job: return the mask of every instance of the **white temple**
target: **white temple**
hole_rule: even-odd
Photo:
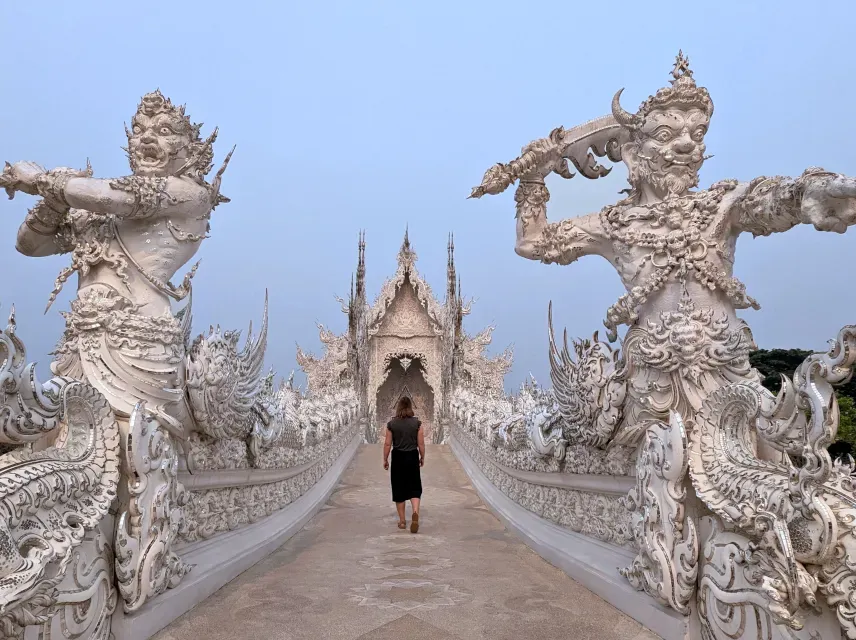
[[[342,311],[348,315],[348,332],[337,336],[323,326],[319,327],[324,353],[319,359],[298,348],[297,361],[307,375],[308,390],[315,392],[353,381],[371,419],[367,440],[372,442],[393,413],[396,402],[404,395],[410,396],[426,430],[426,437],[437,443],[443,443],[448,435],[447,424],[452,389],[457,383],[481,395],[500,396],[504,394],[503,381],[512,363],[511,347],[492,359],[484,354],[491,341],[492,326],[471,337],[463,330],[463,318],[469,313],[471,303],[463,300],[454,260],[454,239],[449,237],[445,301],[440,303],[416,267],[417,257],[406,230],[397,258],[397,270],[384,282],[374,303],[370,305],[366,302],[365,277],[366,273],[364,233],[359,238],[356,278],[352,283],[350,299],[342,304]]]

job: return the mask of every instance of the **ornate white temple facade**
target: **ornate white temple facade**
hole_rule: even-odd
[[[352,380],[369,417],[367,439],[373,442],[379,430],[393,414],[396,402],[404,395],[411,397],[428,435],[434,442],[443,442],[447,433],[444,424],[449,414],[449,403],[453,386],[459,384],[484,395],[503,396],[503,380],[512,363],[511,348],[492,359],[484,353],[491,340],[492,326],[473,336],[467,335],[462,326],[463,317],[470,312],[470,303],[464,301],[456,274],[453,238],[449,238],[445,302],[440,303],[416,267],[417,256],[406,232],[398,255],[396,272],[383,284],[374,304],[366,303],[365,278],[365,235],[360,235],[356,276],[348,302],[342,301],[342,309],[349,317],[348,332],[338,336],[323,326],[319,327],[324,353],[320,359],[305,353],[298,347],[297,359],[307,376],[309,390],[315,392]]]

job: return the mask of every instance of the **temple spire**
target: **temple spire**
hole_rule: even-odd
[[[358,259],[355,294],[357,300],[364,301],[365,295],[365,246],[365,231],[361,230],[359,235],[358,246]]]
[[[464,305],[462,293],[461,280],[460,276],[458,276],[457,283],[457,298],[455,308],[456,306],[455,333],[456,341],[460,338],[463,332],[462,327],[464,311]]]
[[[450,232],[447,248],[448,259],[447,260],[447,289],[446,296],[447,304],[454,304],[456,300],[456,272],[454,260],[454,236]]]
[[[405,231],[404,237],[398,256],[399,265],[403,265],[406,272],[412,269],[416,261],[417,257],[411,246],[409,238],[409,225],[407,225]]]
[[[403,251],[410,250],[409,231],[409,223],[406,227],[404,236],[401,249]]]

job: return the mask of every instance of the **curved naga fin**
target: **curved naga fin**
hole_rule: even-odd
[[[687,437],[683,422],[677,413],[672,412],[669,424],[657,421],[648,426],[636,467],[636,485],[625,500],[627,508],[635,512],[635,537],[639,543],[640,551],[631,566],[620,571],[636,589],[643,590],[659,602],[685,615],[690,614],[690,603],[695,592],[698,569],[698,537],[693,519],[685,517],[686,488],[684,481],[687,471]]]
[[[178,454],[171,435],[153,417],[146,414],[145,402],[141,401],[136,406],[129,420],[129,432],[125,440],[125,460],[128,471],[127,487],[129,496],[129,508],[120,515],[116,530],[116,552],[115,565],[117,582],[124,601],[124,610],[129,613],[138,610],[150,599],[177,585],[191,567],[180,560],[172,548],[184,520],[184,507],[188,496],[177,478]]]
[[[266,292],[262,326],[258,337],[254,339],[251,323],[244,348],[239,352],[237,347],[240,336],[239,331],[221,331],[220,327],[210,329],[208,336],[200,335],[194,340],[187,358],[187,394],[193,416],[200,431],[216,439],[230,438],[243,439],[249,436],[253,428],[252,410],[262,386],[262,371],[267,341],[268,319],[268,297]]]
[[[565,424],[565,434],[567,441],[604,447],[610,440],[621,417],[621,408],[625,394],[625,384],[617,372],[618,352],[598,340],[597,331],[591,340],[579,340],[574,343],[576,362],[569,351],[566,331],[563,337],[563,346],[561,350],[556,345],[553,327],[551,302],[548,308],[549,355],[554,392]]]
[[[19,445],[37,441],[55,429],[59,424],[62,408],[60,400],[61,390],[69,380],[58,378],[51,380],[45,384],[40,384],[35,375],[35,363],[26,364],[26,348],[16,333],[15,310],[12,306],[6,330],[0,332],[0,405],[0,445]]]

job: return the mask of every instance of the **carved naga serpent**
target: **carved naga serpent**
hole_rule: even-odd
[[[710,510],[750,539],[746,549],[767,564],[780,578],[755,589],[756,594],[766,593],[766,608],[776,622],[798,629],[803,625],[796,614],[801,606],[815,606],[815,591],[819,591],[836,611],[845,638],[856,639],[856,481],[852,460],[847,464],[833,463],[826,448],[836,438],[839,416],[833,385],[848,381],[856,360],[856,325],[843,327],[829,352],[810,355],[795,372],[793,385],[785,379],[778,398],[758,384],[743,383],[724,386],[708,396],[690,433],[689,472],[698,496]],[[701,573],[699,601],[734,603],[734,594],[713,568]],[[759,439],[785,454],[782,462],[763,459],[758,450]],[[707,606],[706,624],[713,625],[721,608]],[[803,462],[797,467],[789,456],[799,456]]]
[[[5,331],[0,330],[0,443],[13,449],[0,457],[0,635],[19,638],[25,626],[48,625],[71,616],[77,628],[103,629],[116,605],[108,561],[99,558],[97,528],[113,503],[119,479],[119,430],[113,412],[103,395],[87,384],[58,376],[41,385],[34,376],[34,365],[25,366],[25,345],[15,336],[14,308]],[[89,590],[85,602],[80,600],[81,584],[67,586],[66,576],[79,581],[80,563],[91,563],[86,570]],[[19,446],[56,434],[55,444],[39,451]]]

